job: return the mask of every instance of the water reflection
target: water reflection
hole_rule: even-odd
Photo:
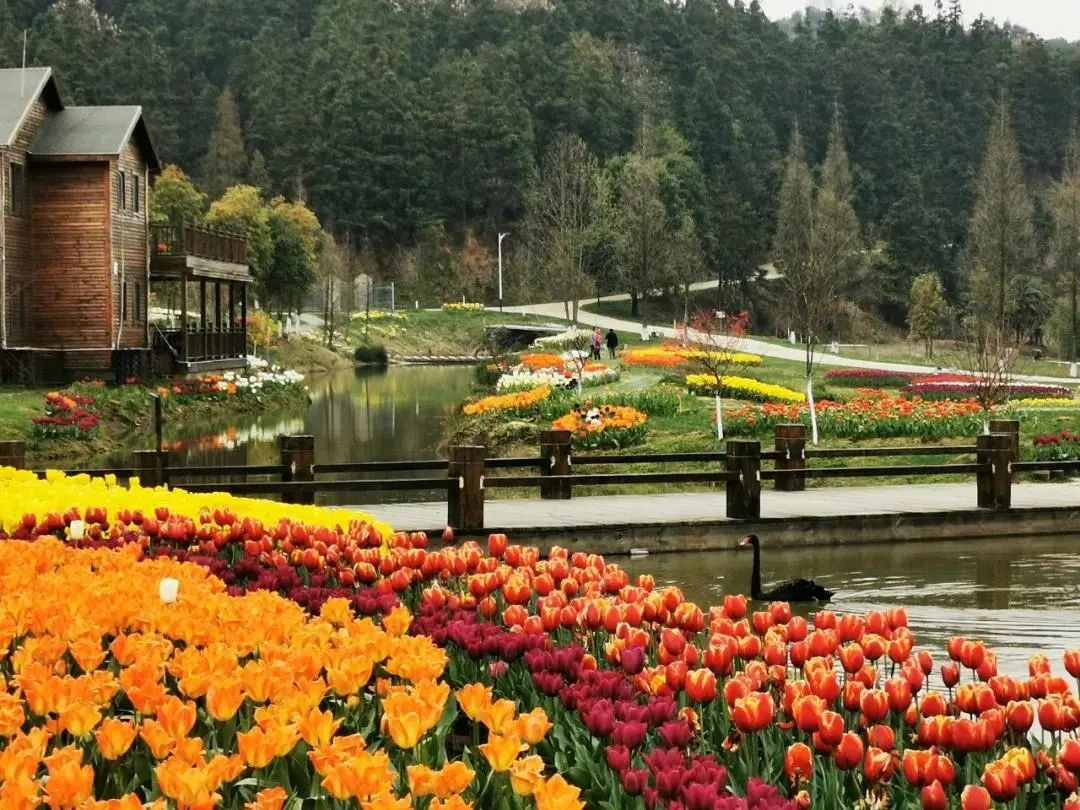
[[[838,611],[856,612],[905,605],[918,643],[940,654],[949,635],[961,634],[985,640],[999,652],[999,670],[1016,675],[1026,674],[1027,658],[1038,651],[1049,655],[1060,671],[1062,650],[1080,646],[1080,568],[1080,536],[853,546],[798,550],[762,548],[763,583],[799,576],[811,577],[838,593],[831,607]],[[749,592],[751,554],[732,551],[687,555],[658,555],[627,561],[624,566],[633,573],[652,573],[659,583],[679,585],[691,599],[705,605],[717,604],[725,592]],[[802,607],[806,615],[816,608]]]
[[[243,464],[251,465],[277,463],[277,436],[288,433],[310,433],[316,437],[316,459],[323,463],[438,458],[446,420],[472,388],[473,370],[467,366],[395,366],[385,370],[361,370],[312,378],[310,405],[192,425],[167,425],[165,441],[175,447],[178,459],[185,465]],[[433,493],[421,491],[393,493],[343,493],[319,497],[322,503],[374,503],[384,500],[430,499]]]

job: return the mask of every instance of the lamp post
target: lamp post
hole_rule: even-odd
[[[503,239],[510,235],[507,233],[498,233],[498,296],[500,313],[503,309],[503,276],[502,271],[503,267],[502,256],[502,245]]]

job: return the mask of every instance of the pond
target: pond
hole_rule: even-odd
[[[446,421],[472,389],[474,372],[471,366],[453,366],[392,366],[384,370],[365,369],[315,377],[309,381],[311,404],[281,411],[251,414],[193,426],[166,425],[165,441],[176,449],[177,462],[184,465],[248,464],[273,464],[278,462],[277,436],[285,434],[314,434],[317,463],[429,459],[439,457]],[[321,503],[375,503],[388,500],[429,500],[434,493],[423,491],[348,493],[318,496]],[[431,471],[415,473],[416,477],[432,477]],[[393,477],[407,477],[410,473],[393,473]]]
[[[829,607],[835,611],[863,613],[895,606],[905,606],[918,648],[928,647],[940,664],[948,636],[959,635],[983,640],[998,653],[999,672],[1026,677],[1028,656],[1038,653],[1049,655],[1056,674],[1063,674],[1062,650],[1080,647],[1080,557],[1077,553],[1080,536],[1048,537],[771,550],[762,542],[762,584],[802,576],[812,578],[838,593]],[[676,585],[702,606],[719,604],[726,592],[748,593],[753,555],[748,551],[656,555],[627,561],[624,566],[630,573],[653,573],[659,585]],[[802,605],[799,611],[808,616],[818,608]]]

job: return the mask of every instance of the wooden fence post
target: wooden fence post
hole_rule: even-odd
[[[571,430],[544,430],[540,437],[540,473],[542,477],[551,476],[566,476],[571,474]],[[540,492],[541,499],[570,499],[572,495],[572,486],[570,481],[559,482],[541,481]]]
[[[1011,477],[1010,462],[1012,450],[1012,437],[1008,434],[991,433],[978,435],[977,440],[977,463],[989,466],[989,471],[977,473],[977,504],[979,508],[996,509],[1009,509],[1011,505]]]
[[[25,442],[18,440],[0,441],[0,467],[12,467],[18,469],[26,469],[26,447]]]
[[[311,435],[283,435],[279,437],[280,463],[286,468],[282,476],[283,483],[314,481],[313,467],[315,462],[315,437]],[[288,493],[283,493],[283,500],[301,504],[311,504],[315,502],[314,489],[295,493],[295,497]]]
[[[760,517],[760,442],[755,440],[729,440],[726,445],[726,470],[739,473],[739,479],[726,481],[726,513],[728,518],[743,519],[756,519]]]
[[[1010,460],[1017,463],[1020,459],[1020,421],[1017,419],[992,419],[989,423],[989,434],[1006,434],[1010,436],[1011,442],[1011,447]],[[1011,479],[1014,484],[1019,480],[1019,472],[1013,472]]]
[[[798,472],[805,470],[805,426],[801,424],[780,424],[775,426],[774,437],[774,447],[777,452],[786,453],[785,457],[775,460],[775,470],[784,472],[775,478],[775,489],[779,491],[805,491],[805,477]]]
[[[168,478],[167,467],[169,455],[165,450],[153,450],[135,451],[133,465],[135,474],[139,479],[141,487],[156,487],[168,484]]]
[[[448,476],[450,480],[448,487],[448,525],[462,529],[481,529],[484,525],[484,476],[486,448],[482,446],[467,446],[451,445],[449,451]]]

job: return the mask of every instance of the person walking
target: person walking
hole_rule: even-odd
[[[591,356],[593,360],[599,361],[601,357],[602,337],[600,328],[596,327],[593,332],[591,344],[592,351]]]
[[[616,351],[619,342],[618,337],[614,329],[610,329],[606,336],[606,343],[609,353],[610,359],[615,359],[616,355]]]

